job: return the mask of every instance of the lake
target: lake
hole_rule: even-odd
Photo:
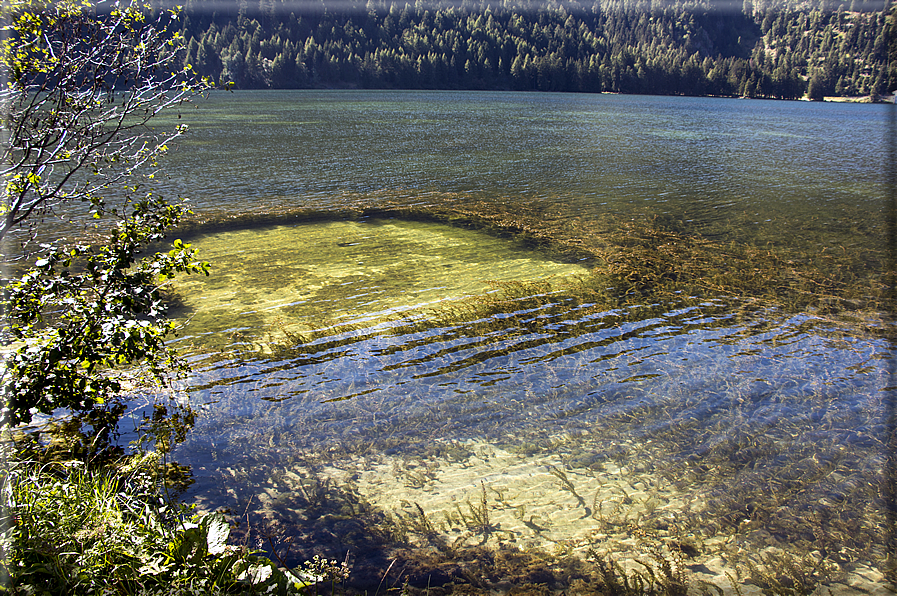
[[[190,468],[193,482],[184,494],[205,510],[226,509],[252,545],[258,541],[292,565],[316,555],[351,562],[354,587],[450,590],[462,584],[481,590],[532,584],[575,591],[610,585],[625,574],[727,588],[738,582],[745,594],[822,583],[837,591],[885,588],[890,490],[886,441],[894,388],[884,274],[888,266],[887,140],[893,133],[893,106],[666,97],[474,92],[351,91],[218,92],[181,112],[191,130],[170,155],[165,193],[189,196],[196,216],[179,234],[213,264],[211,277],[179,279],[176,314],[185,325],[177,340],[195,367],[182,392],[200,416],[172,458]]]

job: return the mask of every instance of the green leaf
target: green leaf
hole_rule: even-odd
[[[230,528],[222,515],[218,514],[207,515],[203,520],[203,523],[206,527],[207,533],[206,537],[208,553],[212,555],[218,555],[224,553],[228,537],[230,532]]]
[[[266,560],[261,563],[251,564],[244,569],[237,577],[238,581],[246,582],[254,586],[257,586],[266,582],[271,578],[275,570],[272,563]]]

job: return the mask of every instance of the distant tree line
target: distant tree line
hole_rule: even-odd
[[[655,3],[624,0],[571,1],[546,3],[508,0],[454,4],[427,4],[385,0],[333,5],[291,4],[284,0],[241,1],[233,12],[220,12],[221,3],[192,0],[187,3],[183,31],[188,46],[184,60],[199,74],[241,89],[267,88],[284,89],[331,87],[427,89],[490,89],[764,97],[785,99],[876,95],[897,88],[897,12],[888,0],[786,4],[744,2],[741,11],[718,9],[707,3]]]

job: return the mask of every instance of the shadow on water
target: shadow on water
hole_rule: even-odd
[[[191,402],[204,413],[176,456],[192,466],[196,482],[191,492],[205,508],[226,508],[292,565],[316,554],[353,560],[353,586],[373,590],[381,581],[444,593],[543,584],[545,589],[623,593],[656,585],[658,593],[680,593],[683,586],[750,584],[776,593],[807,593],[818,584],[871,588],[885,584],[888,490],[886,478],[889,348],[883,249],[874,245],[822,250],[759,237],[739,243],[691,233],[676,221],[659,218],[554,218],[554,202],[512,207],[442,196],[435,204],[313,213],[301,211],[197,222],[189,232],[200,251],[211,234],[233,250],[239,233],[249,230],[272,270],[258,288],[227,270],[218,319],[204,319],[198,306],[182,342],[193,350],[197,373],[190,381]],[[464,254],[440,229],[446,225],[511,245],[511,252],[489,256],[509,267],[507,277],[474,287],[455,275],[422,281],[411,260],[422,260],[424,269],[463,271],[463,263],[483,264],[485,243]],[[330,255],[280,257],[265,235],[274,223],[321,229],[329,248],[351,250],[352,271],[321,268]],[[395,259],[396,246],[372,247],[397,233],[417,249],[392,269],[374,258],[379,250]],[[196,286],[182,294],[185,308],[205,291]],[[291,278],[292,270],[300,297],[281,295]],[[812,232],[813,221],[794,221],[795,234]],[[509,265],[527,254],[528,277]],[[421,231],[440,240],[423,247]],[[301,248],[317,246],[309,235]]]

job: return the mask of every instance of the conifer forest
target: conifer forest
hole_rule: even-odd
[[[751,97],[784,99],[871,96],[873,100],[897,87],[897,63],[893,32],[897,26],[897,11],[886,1],[810,2],[724,4],[703,2],[652,3],[614,0],[549,2],[506,0],[498,2],[426,3],[397,0],[314,4],[272,0],[234,4],[194,0],[186,4],[183,32],[188,45],[184,59],[198,74],[237,89],[349,88],[514,90]]]

